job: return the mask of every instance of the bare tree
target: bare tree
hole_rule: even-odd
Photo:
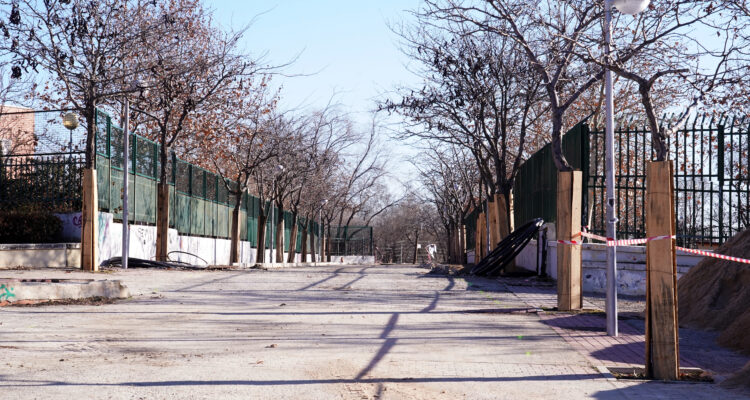
[[[562,138],[566,113],[585,92],[602,79],[603,69],[592,64],[582,62],[574,55],[581,44],[580,40],[583,35],[598,27],[602,14],[598,3],[574,0],[565,0],[550,2],[539,2],[492,0],[426,0],[427,5],[423,13],[438,19],[469,24],[476,30],[487,32],[511,39],[525,55],[526,61],[535,71],[546,95],[552,124],[552,142],[554,160],[558,170],[565,171],[572,169],[562,153]]]
[[[610,59],[596,49],[602,48],[602,34],[596,31],[588,33],[581,38],[581,42],[589,44],[577,48],[583,61],[611,70],[619,76],[636,84],[638,97],[651,132],[656,159],[662,161],[666,159],[668,151],[667,140],[676,130],[681,128],[693,110],[700,105],[722,98],[726,90],[737,85],[747,85],[748,80],[745,76],[750,69],[746,55],[750,47],[750,41],[737,34],[748,29],[748,18],[735,18],[730,2],[702,1],[669,1],[656,3],[643,13],[635,18],[620,15],[616,20]],[[675,102],[658,104],[660,99],[654,99],[654,92],[664,87],[680,87],[680,94],[674,94],[685,106],[685,110],[677,120],[667,125],[662,124],[659,116]],[[705,40],[708,33],[715,37]]]
[[[215,117],[202,120],[208,125],[204,131],[208,133],[195,139],[202,141],[196,147],[203,158],[200,162],[208,164],[221,176],[223,184],[234,201],[231,226],[230,263],[239,262],[240,210],[250,184],[250,180],[256,168],[278,156],[278,146],[266,145],[274,142],[273,119],[279,117],[276,108],[278,93],[270,93],[267,76],[262,76],[256,80],[248,79],[244,82],[234,84],[238,95],[226,98],[226,106],[214,108]]]
[[[491,198],[498,194],[505,196],[505,204],[510,206],[510,195],[517,172],[525,156],[525,151],[532,126],[538,123],[546,110],[541,105],[541,84],[535,70],[528,65],[525,54],[516,42],[506,37],[483,31],[476,31],[473,25],[462,21],[454,22],[431,12],[416,13],[420,25],[402,34],[407,44],[406,53],[421,63],[423,70],[418,73],[425,79],[422,89],[402,89],[401,99],[397,101],[386,101],[382,108],[407,116],[413,127],[400,133],[397,137],[442,142],[469,150],[487,189],[487,196]],[[509,216],[510,208],[506,207],[499,212]]]
[[[158,39],[167,42],[166,50],[160,51],[149,47],[148,55],[153,57],[152,66],[139,75],[150,89],[149,95],[141,99],[136,106],[137,114],[141,116],[147,135],[154,136],[160,146],[159,157],[160,165],[157,204],[157,259],[167,259],[168,208],[169,204],[167,172],[169,164],[169,153],[178,140],[186,134],[201,136],[209,133],[199,130],[203,125],[200,119],[217,117],[210,111],[218,109],[213,103],[231,101],[232,96],[237,96],[237,81],[260,70],[251,59],[239,52],[238,46],[244,31],[225,33],[212,24],[210,15],[197,0],[182,0],[178,2],[161,4],[165,25],[182,27],[179,35]]]
[[[134,80],[137,75],[150,66],[142,59],[141,54],[144,44],[150,42],[159,47],[155,51],[162,51],[164,42],[154,38],[171,35],[163,24],[154,23],[153,15],[157,12],[152,2],[136,0],[105,0],[93,2],[84,0],[53,0],[41,2],[34,0],[5,1],[2,8],[2,21],[8,21],[0,26],[9,42],[8,49],[14,54],[11,77],[20,78],[26,73],[36,73],[41,70],[50,73],[52,78],[40,89],[42,101],[60,106],[71,106],[82,115],[87,132],[85,149],[86,159],[86,168],[92,168],[95,161],[95,113],[98,105],[133,90],[124,83]],[[170,15],[166,13],[158,16],[168,19]],[[128,60],[138,60],[129,64]]]

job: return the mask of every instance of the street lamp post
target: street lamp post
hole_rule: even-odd
[[[276,181],[277,175],[283,171],[284,169],[283,165],[277,165],[274,170],[272,185],[271,216],[271,246],[270,253],[271,264],[275,264],[275,227],[276,223],[274,215],[274,210],[275,206],[273,203],[273,198],[276,193]]]
[[[129,195],[129,185],[128,168],[130,155],[129,154],[129,125],[130,105],[129,94],[124,96],[123,125],[123,164],[122,169],[123,173],[122,214],[122,223],[123,227],[122,236],[122,244],[121,265],[123,269],[128,269],[129,245]],[[131,91],[139,93],[139,97],[147,94],[148,90],[143,89],[139,81],[134,81],[131,86]]]
[[[329,200],[325,199],[321,201],[321,206],[319,212],[319,237],[318,235],[319,241],[319,251],[318,255],[321,262],[323,261],[323,256],[322,252],[323,248],[323,239],[322,214],[323,208],[327,203],[328,201]]]
[[[70,157],[72,158],[73,149],[72,138],[73,131],[79,126],[78,116],[74,113],[70,112],[63,116],[63,126],[69,130],[69,149]]]
[[[613,85],[611,69],[607,67],[605,71],[605,145],[606,153],[605,157],[606,201],[607,222],[606,233],[608,240],[616,240],[616,225],[618,221],[615,208],[614,177],[614,126]],[[616,253],[616,246],[607,246],[607,270],[606,303],[607,334],[611,336],[618,336],[617,276]],[[612,6],[616,7],[620,12],[631,15],[640,14],[648,5],[651,0],[604,0],[605,22],[604,26],[605,46],[605,61],[607,66],[611,65],[611,44]]]

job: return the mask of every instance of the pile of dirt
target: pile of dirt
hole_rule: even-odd
[[[750,362],[744,368],[737,373],[732,376],[721,383],[722,386],[730,388],[738,388],[747,390],[750,394]]]
[[[467,275],[469,270],[462,265],[450,265],[432,264],[428,273],[432,275],[454,275],[458,276],[463,275]]]
[[[706,257],[679,280],[678,289],[679,321],[681,325],[719,332],[718,343],[723,346],[736,349],[745,354],[750,354],[750,319],[750,264],[746,264]],[[750,230],[745,230],[735,236],[717,249],[715,253],[750,259]],[[750,368],[745,369],[750,375]]]

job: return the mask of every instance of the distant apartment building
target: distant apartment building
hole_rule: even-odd
[[[0,149],[3,154],[31,154],[35,151],[38,140],[34,132],[35,126],[34,114],[31,109],[5,105],[0,105]]]

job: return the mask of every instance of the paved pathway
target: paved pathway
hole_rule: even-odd
[[[96,275],[100,279],[122,279],[133,295],[132,300],[111,304],[0,308],[0,390],[6,398],[189,398],[392,399],[559,399],[740,398],[739,394],[711,385],[670,384],[610,381],[599,373],[590,355],[581,352],[562,337],[549,322],[528,311],[533,308],[499,282],[476,278],[461,279],[423,274],[425,270],[404,266],[345,266],[256,271],[226,271],[216,272],[132,270]],[[1,277],[91,277],[82,273],[26,271],[2,271]]]

